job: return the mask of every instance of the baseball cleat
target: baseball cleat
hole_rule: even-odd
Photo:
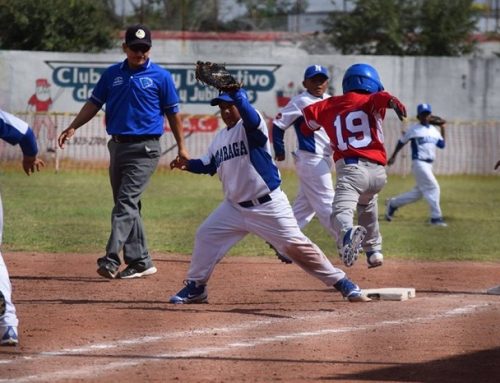
[[[101,263],[97,269],[97,273],[101,276],[105,278],[112,279],[116,278],[116,277],[118,273],[118,268],[112,264],[108,263]]]
[[[388,199],[385,201],[386,207],[385,216],[385,220],[391,222],[397,209],[396,207],[392,207],[391,203],[389,202],[392,200]]]
[[[1,339],[0,340],[0,345],[3,346],[17,346],[19,342],[17,332],[17,328],[13,326],[8,326],[4,328],[5,330]]]
[[[438,217],[440,218],[431,218],[430,223],[431,225],[436,226],[446,227],[448,226],[442,217]]]
[[[6,308],[6,301],[4,296],[2,292],[0,290],[0,316],[3,316],[5,314]]]
[[[273,245],[268,242],[266,242],[273,251],[274,249],[275,254],[280,261],[286,264],[292,264],[293,262],[289,257],[280,253]]]
[[[151,275],[156,273],[158,269],[154,266],[150,266],[150,267],[145,269],[141,267],[129,265],[126,269],[118,273],[117,278],[124,279],[140,278],[141,277]]]
[[[178,304],[191,304],[208,303],[208,297],[206,285],[202,284],[198,285],[196,281],[191,281],[188,280],[184,281],[185,287],[176,294],[169,299],[169,303]]]
[[[368,268],[373,268],[378,267],[383,265],[383,254],[379,251],[369,251],[366,253],[366,257]]]
[[[361,226],[355,226],[348,230],[344,236],[342,249],[340,251],[340,257],[343,262],[347,267],[351,267],[356,261],[362,248],[361,245],[367,232],[365,228]]]
[[[346,277],[343,278],[333,285],[342,295],[346,299],[347,299],[351,302],[367,302],[372,300],[365,295],[364,295],[361,289],[354,283]]]

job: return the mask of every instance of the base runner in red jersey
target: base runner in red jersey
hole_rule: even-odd
[[[352,266],[357,259],[361,249],[365,252],[369,268],[383,265],[382,238],[379,230],[377,198],[379,193],[387,181],[386,167],[387,161],[382,125],[387,108],[393,108],[400,120],[406,119],[406,108],[397,98],[385,91],[376,69],[367,64],[355,64],[348,68],[343,77],[343,95],[332,97],[306,107],[303,112],[307,126],[302,128],[310,133],[321,128],[325,129],[331,141],[336,170],[336,182],[332,221],[333,227],[337,234],[339,255],[346,266]],[[354,214],[357,209],[358,225],[354,225]]]

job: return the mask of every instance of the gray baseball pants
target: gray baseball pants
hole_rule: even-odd
[[[379,164],[360,158],[357,164],[345,164],[343,159],[339,160],[335,163],[337,176],[336,180],[335,193],[333,205],[332,224],[338,236],[338,248],[342,247],[342,241],[346,232],[354,226],[354,212],[357,211],[359,225],[363,227],[368,231],[362,244],[364,251],[382,251],[382,238],[379,231],[378,214],[378,194],[386,183],[387,177],[385,167]]]
[[[141,195],[145,190],[158,164],[161,151],[159,140],[150,140],[139,142],[125,142],[119,143],[109,140],[108,145],[110,156],[109,176],[115,204],[111,216],[111,233],[107,244],[105,259],[119,266],[121,262],[118,254],[123,248],[123,256],[125,264],[148,268],[153,265],[147,247],[147,242],[141,215]]]

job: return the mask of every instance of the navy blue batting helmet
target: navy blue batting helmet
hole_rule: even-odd
[[[361,63],[359,64],[355,64],[348,68],[345,73],[343,78],[342,85],[344,94],[351,91],[358,90],[373,93],[384,90],[384,88],[381,82],[378,72],[370,65]]]

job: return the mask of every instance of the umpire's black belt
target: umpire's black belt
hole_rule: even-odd
[[[159,140],[160,136],[158,135],[112,135],[111,139],[113,142],[120,143],[137,143],[152,140]]]
[[[238,203],[241,207],[246,208],[247,208],[263,204],[272,200],[270,194],[266,194],[268,195],[265,195],[256,199],[257,200],[251,200],[245,201]]]
[[[365,158],[361,157],[347,157],[349,158],[344,158],[344,163],[347,165],[353,164],[357,164],[360,162],[366,162],[381,165],[379,162]]]

